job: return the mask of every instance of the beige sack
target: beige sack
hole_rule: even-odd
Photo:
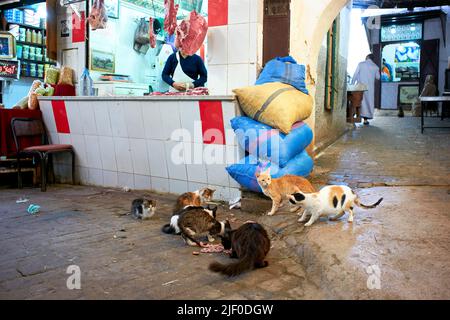
[[[309,117],[312,111],[313,105],[313,98],[306,94],[287,84],[276,82],[234,89],[233,91],[236,95],[240,105],[245,114],[257,121],[261,122],[275,128],[280,129],[283,133],[288,134],[291,130],[292,125],[296,122],[301,121]]]
[[[73,69],[72,69],[69,67],[63,66],[60,71],[60,74],[58,84],[65,84],[74,86],[73,85]]]

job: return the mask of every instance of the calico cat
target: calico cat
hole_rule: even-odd
[[[213,195],[216,189],[211,189],[206,187],[193,192],[188,192],[184,193],[178,197],[177,201],[174,208],[174,214],[175,214],[187,206],[191,205],[192,206],[199,206],[203,205],[212,200]]]
[[[268,263],[265,258],[270,249],[271,243],[267,233],[263,226],[254,222],[249,222],[244,224],[236,230],[226,229],[225,233],[222,237],[222,244],[226,250],[232,249],[231,250],[230,258],[235,258],[240,259],[236,262],[226,265],[216,262],[214,262],[209,265],[209,269],[214,272],[218,272],[228,276],[236,276],[248,270],[267,267]]]
[[[180,211],[176,212],[178,213],[173,213],[169,224],[167,224],[162,227],[162,231],[167,234],[180,234],[180,229],[178,226],[178,222],[180,215],[187,211],[186,209],[190,208],[191,207],[196,207],[194,206],[188,205]],[[208,210],[206,211],[211,214],[211,215],[215,220],[216,216],[217,207],[218,206],[209,204],[205,207],[200,207]]]
[[[270,167],[268,169],[262,172],[256,172],[257,181],[263,191],[264,194],[272,199],[272,206],[271,210],[267,215],[273,215],[277,211],[281,204],[283,200],[288,200],[291,194],[297,192],[303,192],[308,193],[316,191],[309,181],[303,177],[292,175],[286,175],[282,177],[278,178],[271,178],[270,171]],[[301,206],[295,206],[289,211],[294,212],[299,210]]]
[[[291,195],[289,201],[294,204],[299,205],[299,204],[305,209],[298,222],[304,222],[309,214],[311,216],[310,220],[304,226],[310,226],[321,216],[327,216],[330,214],[334,214],[334,216],[330,217],[330,220],[337,220],[348,211],[349,215],[348,222],[353,222],[353,211],[354,205],[365,208],[374,208],[382,202],[383,198],[381,198],[375,203],[371,205],[366,205],[362,204],[356,194],[348,186],[332,185],[323,187],[319,192],[306,194],[302,192],[298,192]]]
[[[156,201],[143,198],[139,198],[132,201],[131,210],[130,214],[131,213],[134,218],[143,220],[151,217],[155,214],[156,208]]]
[[[223,235],[225,231],[225,228],[230,228],[228,221],[222,222],[217,221],[215,217],[215,211],[217,210],[217,206],[215,206],[214,211],[201,207],[195,206],[189,206],[181,211],[179,215],[178,224],[179,229],[182,236],[189,245],[193,246],[197,245],[202,247],[204,245],[194,237],[206,233],[210,242],[214,241],[213,235]]]

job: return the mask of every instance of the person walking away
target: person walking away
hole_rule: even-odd
[[[375,92],[375,79],[380,80],[380,71],[378,66],[374,62],[374,56],[372,53],[367,56],[365,61],[359,63],[352,79],[352,84],[361,83],[365,84],[368,90],[364,92],[360,115],[364,120],[364,124],[367,125],[369,124],[369,119],[373,119],[374,110]]]

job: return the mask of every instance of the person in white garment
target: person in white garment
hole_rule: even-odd
[[[179,50],[168,57],[162,73],[162,78],[170,87],[169,92],[185,91],[192,88],[203,87],[207,81],[207,70],[201,57],[195,54],[191,55],[184,54],[182,50]]]
[[[369,54],[364,61],[359,63],[352,79],[352,84],[360,83],[365,84],[368,90],[364,92],[362,104],[360,114],[364,120],[364,124],[367,125],[369,124],[369,119],[373,119],[374,110],[375,92],[375,79],[380,80],[380,71],[378,66],[374,62],[374,54]]]

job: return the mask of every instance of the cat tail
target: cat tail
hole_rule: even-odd
[[[222,264],[218,262],[214,262],[209,265],[209,270],[215,272],[221,273],[230,277],[239,275],[245,271],[253,269],[255,261],[254,252],[252,252],[243,257],[236,262],[226,265]]]
[[[162,227],[162,232],[166,233],[167,234],[175,234],[175,230],[176,231],[174,227],[170,224],[167,224]]]
[[[375,203],[371,205],[366,205],[361,203],[359,199],[358,198],[355,200],[355,204],[361,207],[368,209],[377,207],[381,202],[382,202],[383,198],[381,198]]]

